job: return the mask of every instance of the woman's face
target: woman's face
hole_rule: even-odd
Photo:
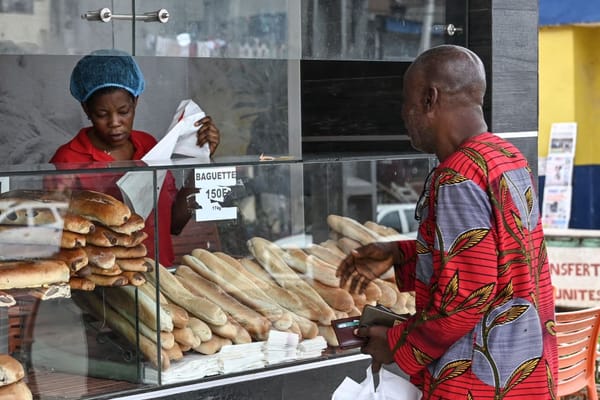
[[[111,88],[111,90],[104,90],[93,95],[83,106],[85,112],[92,123],[95,135],[98,139],[106,144],[108,148],[117,148],[127,143],[130,136],[134,121],[137,99],[124,89],[116,88]]]

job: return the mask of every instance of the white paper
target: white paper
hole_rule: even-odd
[[[199,128],[195,123],[206,116],[203,111],[193,100],[183,100],[177,108],[167,134],[141,159],[150,166],[164,160],[170,160],[174,154],[197,158],[199,162],[209,163],[210,159],[210,149],[208,143],[198,148],[196,133]],[[116,183],[120,189],[125,203],[136,213],[146,219],[154,207],[154,198],[152,194],[155,190],[151,172],[141,172],[131,171],[123,175]],[[157,193],[160,193],[166,174],[165,170],[157,171]]]

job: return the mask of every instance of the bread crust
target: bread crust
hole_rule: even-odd
[[[65,283],[69,281],[70,274],[70,270],[65,262],[58,260],[26,260],[22,261],[10,261],[0,262],[0,290],[6,289],[39,287],[45,285],[55,283]]]

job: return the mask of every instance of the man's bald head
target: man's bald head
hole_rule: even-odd
[[[458,99],[469,102],[473,102],[478,105],[482,105],[486,87],[485,69],[481,60],[476,54],[467,48],[451,45],[440,45],[427,50],[419,55],[410,66],[406,74],[412,78],[422,78],[423,85],[437,87],[441,92],[451,96],[458,96]]]

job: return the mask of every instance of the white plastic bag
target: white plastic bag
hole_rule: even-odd
[[[379,373],[379,385],[375,388],[371,365],[366,369],[366,378],[360,383],[355,382],[352,378],[346,377],[333,393],[332,400],[417,400],[421,399],[421,391],[406,379],[382,368]]]
[[[201,162],[206,163],[210,162],[210,151],[208,143],[198,148],[196,135],[199,127],[195,126],[196,121],[202,119],[205,115],[204,111],[193,100],[182,100],[177,108],[167,134],[141,159],[149,165],[170,159],[173,154],[177,154],[197,158]],[[120,189],[125,203],[145,220],[153,209],[153,196],[149,195],[155,190],[152,174],[148,172],[129,171],[117,181],[117,185]],[[157,185],[156,190],[160,192],[166,174],[165,170],[157,170]]]

